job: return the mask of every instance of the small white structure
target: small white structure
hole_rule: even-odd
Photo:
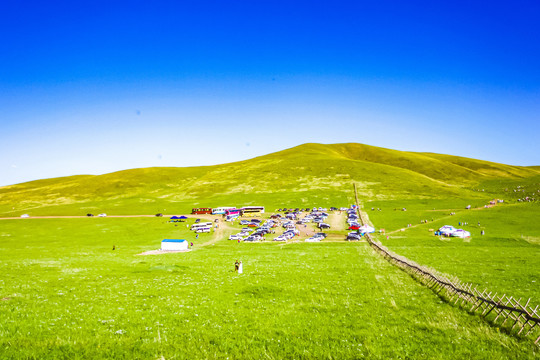
[[[450,235],[453,237],[466,238],[471,236],[470,232],[461,229],[457,229]]]
[[[439,229],[438,232],[442,235],[447,236],[451,236],[453,232],[455,232],[457,229],[452,226],[448,225],[445,225]]]
[[[188,243],[186,240],[182,239],[164,239],[161,243],[161,250],[168,251],[177,251],[188,250]]]
[[[373,233],[375,232],[375,228],[366,224],[366,225],[361,226],[359,229],[360,232],[365,233]]]

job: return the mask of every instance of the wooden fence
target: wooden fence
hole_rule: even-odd
[[[458,278],[451,279],[435,270],[420,265],[402,256],[396,254],[374,239],[370,234],[366,234],[366,239],[373,248],[390,262],[398,266],[430,288],[440,296],[445,298],[454,304],[466,308],[469,312],[479,314],[489,320],[495,325],[508,328],[511,332],[519,335],[536,337],[535,344],[540,345],[540,306],[532,306],[529,298],[526,302],[505,294],[501,296],[487,290],[481,291],[471,284],[462,283]],[[357,207],[362,224],[367,224],[367,220],[360,209],[355,185],[354,187]]]

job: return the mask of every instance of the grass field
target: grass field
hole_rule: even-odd
[[[536,304],[540,301],[540,232],[537,219],[540,212],[540,205],[536,203],[501,205],[486,209],[466,210],[460,209],[430,210],[432,205],[420,204],[410,206],[406,212],[396,210],[368,211],[372,222],[386,226],[387,234],[376,236],[380,241],[394,251],[420,264],[430,266],[442,272],[456,276],[463,281],[472,283],[482,289],[487,288],[500,294],[505,293],[518,298],[532,298]],[[433,230],[444,225],[451,225],[471,231],[472,237],[467,239],[438,237],[433,235]],[[420,219],[429,219],[428,223],[421,224]],[[408,229],[407,224],[414,225]],[[459,224],[469,223],[461,227]],[[482,230],[486,233],[480,236]],[[455,211],[455,215],[448,214]]]
[[[449,304],[374,253],[366,242],[344,243],[346,231],[334,213],[329,239],[321,243],[241,243],[225,240],[234,230],[224,225],[215,233],[194,236],[183,223],[168,223],[164,217],[0,220],[0,358],[154,358],[158,359],[229,358],[309,358],[446,359],[450,358],[521,359],[540,357],[539,348],[528,339],[517,337]],[[50,215],[189,213],[192,207],[264,205],[268,213],[283,207],[343,206],[354,202],[353,183],[357,184],[359,199],[374,226],[387,232],[376,237],[396,253],[480,287],[517,297],[532,298],[532,302],[540,305],[540,228],[539,224],[540,170],[535,167],[518,167],[438,154],[400,152],[357,144],[309,144],[237,163],[204,167],[135,169],[97,176],[86,175],[42,180],[0,188],[0,217]],[[136,255],[159,247],[163,238],[184,238],[195,244],[191,252],[145,256]],[[469,239],[435,237],[432,231],[446,224],[472,231]],[[239,276],[232,270],[235,259],[243,260],[245,273]],[[483,206],[496,197],[506,201],[488,209]]]
[[[204,233],[198,240],[182,224],[176,225],[159,218],[3,220],[1,226],[0,358],[326,358],[483,358],[487,359],[536,358],[539,350],[528,340],[509,336],[476,317],[442,301],[429,290],[376,255],[366,243],[327,243],[309,244],[241,243],[225,240],[204,247],[213,235]],[[185,238],[196,243],[192,252],[154,256],[135,256],[143,251],[157,249],[162,238]],[[245,274],[239,275],[232,271],[235,259],[243,260]]]

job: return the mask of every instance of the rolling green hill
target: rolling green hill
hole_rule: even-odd
[[[284,206],[345,205],[353,201],[352,182],[357,183],[360,197],[364,200],[432,199],[460,197],[466,199],[486,198],[494,194],[473,192],[480,183],[513,181],[540,176],[539,168],[513,166],[447,155],[398,151],[366,145],[350,143],[329,145],[317,144],[306,144],[249,160],[213,166],[177,168],[146,168],[127,170],[101,175],[83,175],[34,181],[0,188],[0,216],[17,216],[25,212],[31,215],[82,215],[88,212],[104,212],[111,214],[186,213],[194,206],[236,206],[262,204],[271,209]]]

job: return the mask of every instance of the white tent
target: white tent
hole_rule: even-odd
[[[442,227],[438,230],[442,235],[448,236],[452,235],[456,230],[453,226],[447,225],[446,225]]]
[[[360,232],[365,233],[373,233],[375,232],[375,228],[368,225],[364,225],[359,228],[359,230]]]
[[[471,236],[470,232],[461,229],[457,229],[450,235],[453,237],[457,237],[464,238],[469,237]]]
[[[161,250],[171,251],[188,250],[188,243],[186,240],[180,239],[164,239],[161,243]]]

